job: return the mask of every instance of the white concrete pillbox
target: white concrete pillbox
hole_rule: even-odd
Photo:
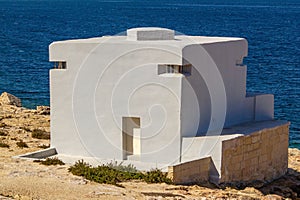
[[[138,28],[128,29],[127,32],[127,40],[136,41],[157,40],[174,40],[174,36],[175,34],[174,30],[172,30],[164,28],[150,27],[146,27],[148,28]]]
[[[248,93],[246,89],[247,66],[243,65],[243,59],[248,53],[248,44],[246,39],[240,38],[176,35],[174,30],[153,27],[147,28],[139,28],[127,29],[127,36],[122,35],[53,42],[49,47],[50,61],[59,63],[57,67],[50,71],[51,137],[51,146],[65,162],[87,159],[102,163],[121,162],[132,164],[142,171],[157,168],[164,169],[168,166],[174,166],[173,177],[184,177],[180,180],[195,181],[199,176],[215,182],[224,181],[243,181],[273,178],[286,173],[288,156],[288,123],[273,120],[274,106],[274,98],[272,94]],[[268,143],[272,137],[272,143]]]

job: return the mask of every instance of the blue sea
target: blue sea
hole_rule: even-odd
[[[38,105],[49,105],[49,70],[54,65],[48,62],[48,46],[52,41],[80,38],[86,38],[107,35],[113,35],[132,27],[151,26],[166,27],[188,35],[225,36],[246,38],[249,43],[249,54],[244,63],[248,65],[247,87],[248,91],[258,91],[275,94],[275,118],[291,121],[290,146],[300,148],[300,55],[300,0],[294,0],[199,0],[151,0],[121,1],[87,0],[0,0],[0,92],[7,91],[21,98],[24,106],[32,108]]]

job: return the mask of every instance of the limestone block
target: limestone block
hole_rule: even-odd
[[[262,154],[264,155],[260,155],[259,158],[259,163],[263,163],[267,161],[268,159],[267,158],[267,154]]]
[[[249,136],[245,136],[244,141],[244,145],[251,144],[252,142],[252,138]]]
[[[258,134],[252,136],[252,143],[257,143],[260,139],[260,135],[256,135]]]
[[[191,161],[168,167],[168,177],[176,184],[180,184],[197,183],[203,181],[208,181],[209,179],[209,174],[211,163],[211,159],[212,158],[208,157],[207,158],[203,158],[198,160]]]
[[[235,165],[240,164],[241,161],[242,163],[243,159],[243,155],[241,154],[232,158],[232,163]]]
[[[286,173],[288,162],[288,136],[289,126],[285,124],[277,127],[263,129],[259,131],[246,136],[241,136],[240,138],[236,138],[223,142],[226,148],[222,148],[222,155],[221,178],[220,182],[242,181],[261,180],[272,180],[281,176]],[[236,144],[242,140],[241,148],[238,148]],[[239,154],[235,153],[239,150]],[[240,171],[242,175],[238,175]]]
[[[251,159],[251,166],[257,166],[258,164],[258,157],[255,157]]]
[[[258,140],[256,143],[252,144],[252,149],[254,150],[258,150],[260,147],[260,142]]]

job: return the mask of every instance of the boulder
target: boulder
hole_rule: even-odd
[[[0,105],[13,105],[19,107],[23,106],[21,104],[21,100],[15,96],[6,92],[3,92],[0,97]]]

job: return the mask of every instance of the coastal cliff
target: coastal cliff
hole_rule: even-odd
[[[149,184],[139,181],[124,182],[120,184],[122,187],[91,182],[81,177],[75,176],[68,172],[69,165],[59,166],[44,166],[29,160],[16,159],[11,157],[18,155],[39,150],[49,147],[50,127],[50,108],[46,106],[39,106],[35,109],[28,109],[21,107],[21,101],[16,97],[7,93],[3,93],[0,97],[0,199],[105,199],[210,199],[282,199],[286,198],[293,199],[300,199],[300,150],[296,149],[289,149],[289,168],[286,175],[270,183],[255,182],[251,185],[246,186],[242,183],[233,187],[226,186],[218,187],[206,182],[202,185],[194,185],[190,186],[159,184]]]

